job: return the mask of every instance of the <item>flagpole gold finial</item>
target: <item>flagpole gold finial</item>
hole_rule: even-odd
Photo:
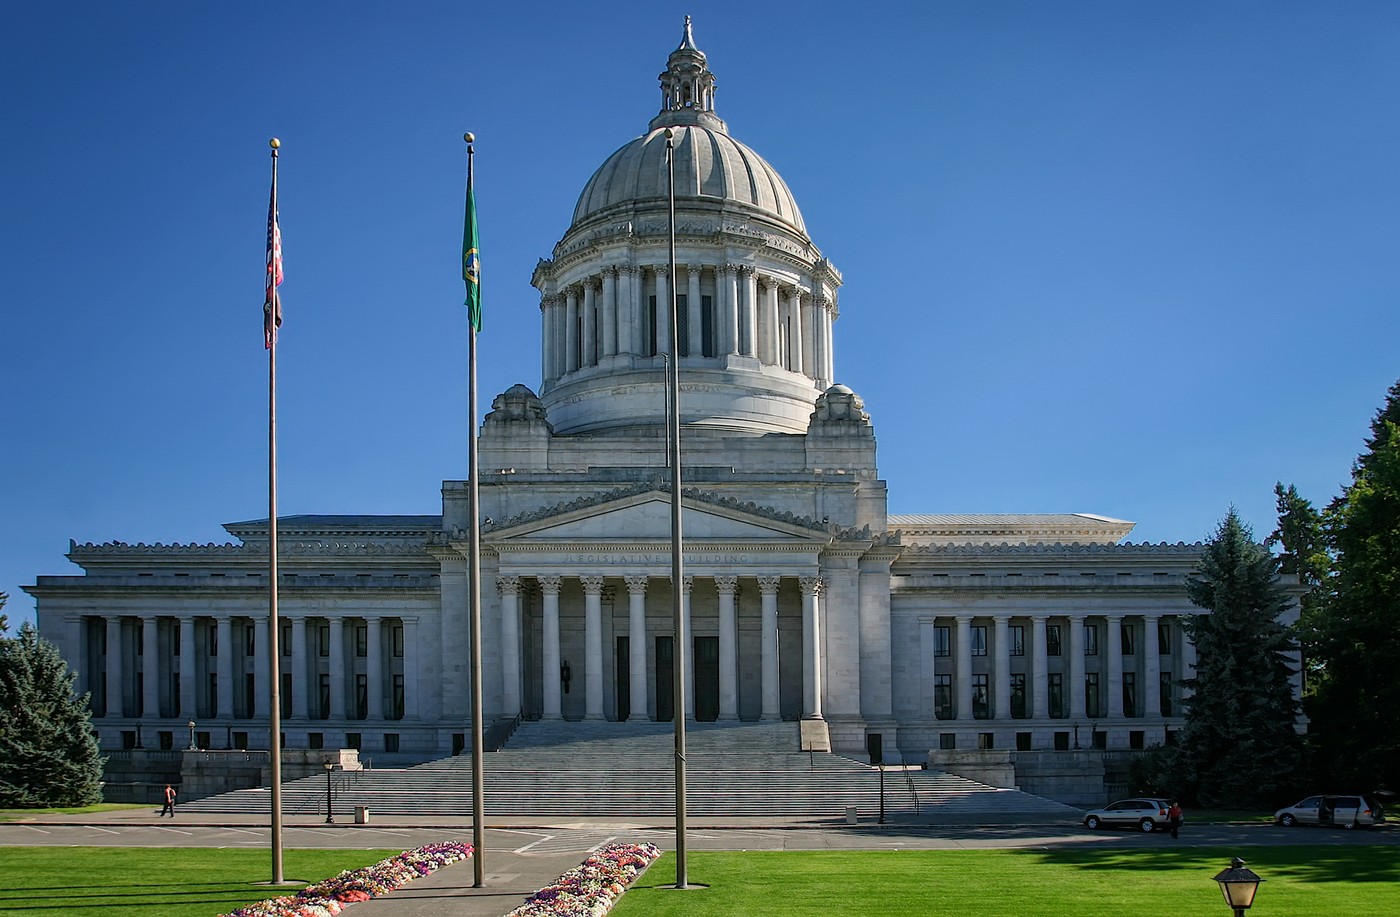
[[[469,132],[463,134],[463,136],[466,143],[470,144],[474,143],[475,137],[473,133]]]
[[[281,145],[280,139],[274,137],[269,140],[269,146],[274,150],[278,150]]]

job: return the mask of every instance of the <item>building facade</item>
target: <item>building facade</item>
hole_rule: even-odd
[[[479,431],[485,726],[524,719],[647,721],[802,721],[837,753],[919,761],[935,750],[1137,747],[1165,741],[1181,722],[1184,679],[1195,669],[1182,621],[1197,613],[1183,591],[1201,546],[1122,544],[1133,523],[1091,515],[891,515],[877,467],[874,428],[861,398],[837,380],[834,337],[842,275],[812,242],[792,194],[774,168],[730,134],[715,110],[715,78],[687,25],[660,78],[661,108],[646,130],[607,159],[582,190],[568,231],[533,273],[541,314],[540,388],[517,385],[496,397]],[[470,733],[467,482],[445,481],[441,516],[296,516],[279,519],[281,716],[287,747],[354,747],[383,760],[420,760],[461,752]],[[40,577],[34,587],[40,628],[77,670],[104,747],[269,747],[266,520],[226,525],[235,542],[221,545],[72,544],[68,555],[82,575]],[[686,578],[671,583],[666,373],[674,359],[680,373]],[[676,149],[676,271],[669,270],[666,134]],[[671,685],[678,652],[691,678],[680,712]],[[681,589],[686,629],[674,633],[672,589]],[[664,315],[674,294],[680,319],[673,347]]]

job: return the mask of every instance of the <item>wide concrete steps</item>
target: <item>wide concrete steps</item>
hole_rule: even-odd
[[[675,813],[675,737],[670,724],[564,723],[523,723],[502,750],[484,755],[483,808],[488,817],[666,817]],[[686,738],[686,810],[693,817],[835,818],[853,806],[866,818],[880,811],[880,770],[837,755],[800,753],[795,723],[688,726]],[[333,808],[343,816],[359,805],[381,814],[469,816],[472,810],[471,756],[461,755],[406,768],[336,773]],[[999,816],[1072,817],[1077,810],[1017,791],[1000,790],[938,771],[890,769],[884,773],[884,806],[887,816],[966,817],[980,813]],[[213,812],[267,812],[271,804],[267,788],[235,792],[183,804],[186,809]],[[283,812],[290,815],[325,811],[326,779],[314,776],[283,785]]]

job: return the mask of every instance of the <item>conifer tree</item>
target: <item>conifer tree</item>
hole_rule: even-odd
[[[1198,569],[1187,582],[1189,600],[1211,612],[1188,619],[1184,628],[1197,647],[1196,677],[1182,682],[1193,692],[1187,703],[1178,761],[1185,768],[1184,781],[1197,801],[1204,805],[1232,808],[1273,802],[1294,789],[1301,766],[1301,741],[1295,729],[1298,707],[1289,678],[1296,672],[1286,655],[1297,648],[1279,617],[1292,601],[1277,577],[1277,563],[1267,550],[1253,541],[1252,533],[1232,508],[1207,544]]]
[[[103,763],[96,738],[92,735],[87,696],[75,697],[73,691],[75,677],[53,644],[40,638],[32,623],[24,622],[15,637],[0,637],[0,808],[23,808],[88,805],[101,801],[100,781]]]

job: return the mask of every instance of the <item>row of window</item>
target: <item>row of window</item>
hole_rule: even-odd
[[[402,623],[390,623],[387,627],[392,657],[399,658],[404,657],[404,636]],[[360,624],[351,627],[355,646],[355,655],[362,658],[368,655],[368,625]],[[330,656],[331,638],[331,628],[327,623],[316,627],[316,638],[319,657]],[[293,626],[291,622],[283,621],[280,628],[281,655],[291,657],[293,640]],[[243,655],[252,657],[256,654],[254,628],[245,626],[241,630],[243,637]],[[206,638],[209,657],[218,656],[217,624],[208,624]],[[180,656],[180,620],[170,621],[170,638],[173,656]],[[103,654],[107,652],[106,628],[98,628],[93,631],[96,652]],[[144,641],[136,640],[135,649],[137,657],[144,656]]]
[[[126,730],[121,733],[122,747],[127,750],[145,748],[141,733],[135,730]],[[247,750],[249,746],[248,733],[244,731],[230,731],[227,738],[228,747],[239,750]],[[168,730],[156,730],[157,747],[163,750],[175,749],[175,732]],[[400,735],[395,733],[384,733],[383,738],[383,751],[394,754],[400,750]],[[192,738],[194,748],[207,749],[211,747],[211,732],[197,730]],[[318,732],[307,734],[307,749],[318,750],[325,748],[325,734]],[[345,744],[341,747],[362,750],[362,733],[345,733]],[[286,736],[284,732],[281,736],[281,746],[287,748]]]
[[[1058,751],[1071,751],[1071,733],[1067,731],[1058,731],[1053,734],[1053,748]],[[1016,732],[1016,751],[1032,751],[1032,732]],[[1129,748],[1137,750],[1145,748],[1146,731],[1134,730],[1129,732]],[[1096,729],[1091,732],[1089,739],[1091,748],[1102,750],[1107,748],[1107,734]],[[939,737],[939,749],[944,750],[957,750],[957,733],[941,733]],[[995,745],[995,734],[990,732],[977,733],[979,749],[993,749]],[[1167,746],[1175,744],[1175,732],[1168,730],[1165,737]],[[1078,749],[1078,733],[1076,729],[1074,749]]]
[[[934,712],[937,719],[956,719],[951,674],[934,675]],[[973,718],[988,719],[992,717],[989,675],[973,674],[971,678],[971,698]],[[1015,673],[1010,676],[1010,710],[1012,718],[1028,718],[1026,674]],[[1062,718],[1067,716],[1063,678],[1060,673],[1048,673],[1047,678],[1049,717]],[[1085,716],[1090,717],[1103,717],[1099,674],[1086,672],[1084,684]],[[1135,673],[1125,672],[1122,677],[1123,712],[1126,717],[1140,716],[1137,700],[1137,683]],[[1161,715],[1173,716],[1172,683],[1170,673],[1160,673],[1158,689]]]
[[[974,625],[969,628],[970,655],[975,656],[986,656],[988,651],[988,627],[984,625]],[[940,625],[934,628],[934,656],[946,657],[951,655],[951,627]],[[1049,656],[1061,656],[1063,647],[1062,626],[1057,624],[1046,624],[1047,652]],[[1025,626],[1012,624],[1009,629],[1010,656],[1025,656]],[[1099,625],[1086,623],[1083,627],[1085,656],[1095,656],[1099,654]],[[1122,654],[1126,656],[1135,655],[1135,626],[1121,623],[1120,630]],[[1158,651],[1160,655],[1170,655],[1170,623],[1158,622]]]

